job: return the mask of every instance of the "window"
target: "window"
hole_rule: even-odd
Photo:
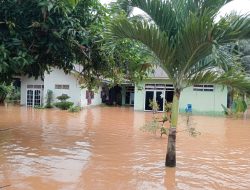
[[[194,85],[193,87],[193,91],[212,91],[210,92],[214,91],[214,85],[204,84],[200,84],[198,85]]]
[[[27,88],[30,89],[43,89],[44,87],[44,85],[27,85]]]
[[[68,90],[69,89],[69,85],[56,84],[55,87],[55,89],[67,89]]]
[[[62,89],[62,85],[57,85],[56,83],[55,88],[56,89]]]
[[[33,88],[33,85],[27,85],[27,88]]]
[[[145,90],[160,90],[173,91],[174,89],[173,85],[171,84],[145,84]]]
[[[126,92],[134,92],[134,86],[126,86]]]
[[[69,89],[69,85],[62,85],[62,89]]]

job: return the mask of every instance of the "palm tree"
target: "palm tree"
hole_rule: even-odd
[[[138,41],[144,44],[150,50],[157,60],[157,62],[167,74],[169,78],[173,83],[174,89],[174,95],[172,107],[172,114],[171,125],[169,131],[166,159],[165,165],[169,167],[176,167],[176,130],[178,118],[179,104],[179,100],[182,90],[187,87],[195,84],[206,83],[219,84],[234,87],[246,91],[250,91],[250,82],[242,72],[233,72],[228,69],[223,69],[233,63],[233,59],[230,54],[226,53],[225,44],[233,42],[239,39],[250,37],[250,21],[247,16],[229,17],[223,18],[217,21],[217,13],[221,7],[231,0],[123,0],[121,5],[140,8],[147,14],[143,19],[133,19],[122,17],[117,18],[110,24],[108,34],[113,40],[125,39],[126,38]]]

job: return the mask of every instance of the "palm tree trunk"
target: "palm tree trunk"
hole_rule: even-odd
[[[169,130],[168,141],[167,152],[166,156],[165,165],[167,167],[175,167],[176,165],[176,128],[178,120],[179,108],[179,103],[180,93],[176,91],[173,100],[172,110],[171,119],[171,125]]]

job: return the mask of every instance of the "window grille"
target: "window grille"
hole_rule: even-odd
[[[193,91],[210,91],[210,92],[214,91],[214,85],[206,84],[197,84],[199,85],[194,85],[193,87]]]

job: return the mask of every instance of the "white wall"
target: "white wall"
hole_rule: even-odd
[[[96,90],[95,94],[94,92],[94,97],[91,101],[91,105],[89,106],[94,105],[98,105],[102,104],[101,93],[102,88],[100,86],[97,92]],[[87,103],[88,102],[86,98],[86,90],[88,89],[82,89],[81,92],[81,105],[82,107],[87,106],[88,106]]]
[[[44,81],[42,81],[39,77],[36,81],[34,78],[29,78],[25,76],[21,78],[21,105],[26,105],[26,97],[27,85],[44,85],[44,90],[42,94],[43,98],[43,105],[46,101],[46,95],[48,90],[52,90],[53,92],[53,100],[54,102],[59,101],[55,98],[63,94],[67,94],[71,98],[67,101],[72,101],[76,105],[83,106],[81,107],[87,106],[86,91],[86,89],[81,89],[79,84],[77,80],[74,76],[70,74],[66,74],[61,70],[57,69],[53,69],[53,71],[49,73],[50,74],[46,73],[44,75]],[[91,105],[98,105],[102,103],[101,94],[102,87],[99,87],[98,91],[95,92],[94,97],[91,102]],[[55,85],[69,85],[69,89],[55,89]]]
[[[23,76],[20,78],[21,82],[21,97],[20,104],[22,105],[26,105],[26,101],[27,85],[43,85],[44,83],[41,79],[41,78],[36,79],[33,77],[29,78],[28,76]],[[42,94],[43,96],[43,93]]]
[[[57,69],[53,69],[53,71],[49,73],[50,74],[45,73],[44,78],[44,97],[45,99],[48,90],[52,90],[53,92],[53,100],[54,102],[59,101],[55,98],[63,94],[67,94],[71,98],[67,100],[70,101],[74,102],[75,105],[81,105],[81,90],[77,80],[73,75],[69,74],[65,74],[64,71]],[[55,85],[57,84],[58,85],[69,85],[69,89],[55,89]]]

